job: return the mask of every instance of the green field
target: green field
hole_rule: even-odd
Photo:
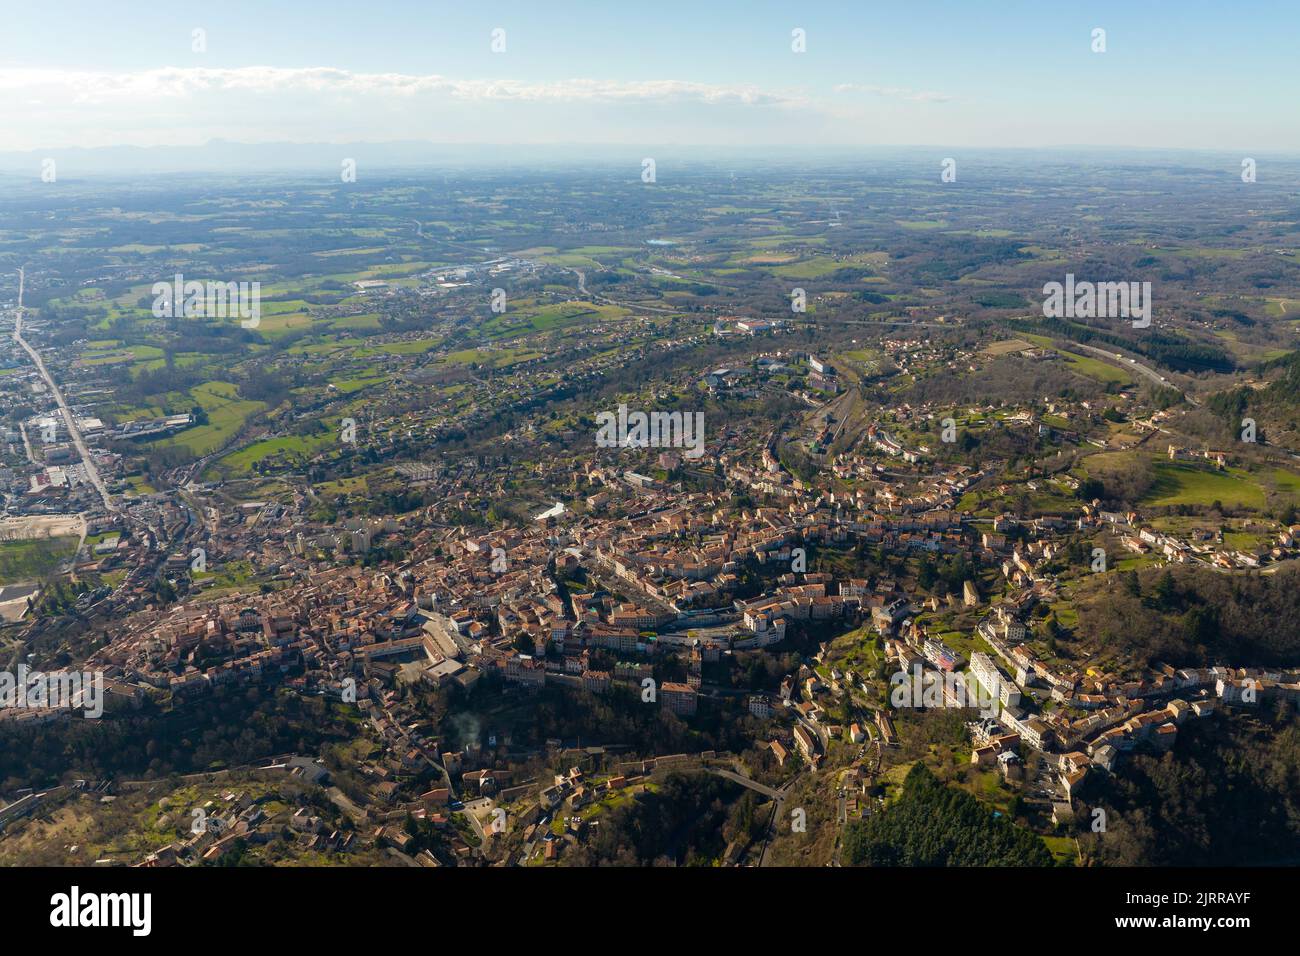
[[[37,580],[56,570],[61,561],[71,558],[80,542],[76,536],[63,537],[32,539],[0,542],[0,584]]]
[[[1129,371],[1109,362],[1065,350],[1055,345],[1050,337],[1036,334],[1022,334],[1021,338],[1028,340],[1041,347],[1053,349],[1078,373],[1105,383],[1114,382],[1125,385],[1135,382],[1134,376]]]
[[[1266,502],[1264,490],[1245,472],[1233,468],[1225,472],[1214,471],[1192,465],[1174,462],[1157,462],[1154,467],[1157,476],[1155,484],[1144,499],[1144,503],[1160,506],[1188,504],[1209,506],[1217,501],[1228,507],[1263,508]]]
[[[1070,352],[1060,351],[1061,356],[1068,362],[1072,369],[1086,376],[1100,381],[1104,383],[1115,382],[1124,385],[1132,384],[1135,378],[1125,370],[1114,365],[1096,358],[1080,355]]]
[[[283,454],[291,456],[295,455],[310,456],[323,446],[336,440],[336,436],[327,433],[315,436],[287,436],[264,440],[231,452],[219,459],[214,468],[220,471],[240,475],[246,475],[256,463],[270,457]]]
[[[155,445],[161,447],[185,447],[200,456],[208,454],[220,448],[236,434],[250,416],[266,409],[265,403],[239,399],[235,385],[227,382],[211,382],[192,388],[190,394],[195,404],[203,408],[208,417],[208,424],[189,428],[175,436],[159,440]]]
[[[888,259],[881,253],[866,253],[838,260],[829,256],[817,256],[789,264],[768,267],[768,271],[775,275],[785,278],[804,279],[814,279],[821,278],[843,269],[881,268]]]

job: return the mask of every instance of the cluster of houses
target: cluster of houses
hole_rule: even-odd
[[[1252,548],[1226,547],[1221,533],[1208,530],[1194,531],[1186,540],[1170,532],[1157,530],[1143,523],[1136,511],[1120,514],[1086,506],[1079,526],[1105,528],[1118,535],[1121,543],[1127,550],[1137,554],[1158,553],[1174,564],[1195,561],[1207,561],[1218,567],[1229,570],[1257,569],[1268,562],[1284,560],[1295,556],[1300,549],[1300,525],[1285,526],[1272,534],[1273,543],[1259,545]]]

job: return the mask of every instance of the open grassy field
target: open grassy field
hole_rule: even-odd
[[[61,562],[71,557],[75,553],[79,540],[76,536],[44,538],[10,541],[0,541],[0,584],[37,580],[56,569]]]
[[[1132,384],[1135,380],[1133,374],[1117,365],[1092,357],[1068,351],[1057,346],[1050,337],[1036,334],[1025,334],[1020,337],[1042,347],[1055,349],[1075,372],[1105,383],[1114,382],[1124,385]]]
[[[358,349],[356,353],[357,357],[366,357],[378,353],[400,355],[422,354],[436,347],[443,340],[436,338],[430,338],[381,344],[372,348],[366,348]]]
[[[1164,507],[1180,505],[1210,506],[1217,502],[1227,507],[1261,510],[1289,502],[1300,503],[1300,476],[1284,468],[1272,467],[1255,470],[1231,466],[1220,472],[1207,462],[1170,461],[1162,457],[1149,461],[1154,483],[1140,501],[1144,504]],[[1130,467],[1146,456],[1138,450],[1098,452],[1086,457],[1074,471],[1077,476],[1106,479],[1107,474]]]
[[[297,455],[310,456],[322,447],[337,440],[334,434],[325,433],[315,436],[284,436],[257,442],[224,455],[216,462],[211,470],[229,476],[246,476],[255,464],[265,459],[278,455]]]
[[[997,356],[1014,353],[1032,348],[1032,344],[1022,339],[1015,338],[991,343],[982,350],[985,355]]]
[[[539,356],[543,353],[522,349],[467,349],[445,355],[442,360],[449,364],[475,364],[490,365],[495,368],[502,368]]]
[[[178,446],[188,448],[197,455],[206,455],[220,448],[236,434],[250,416],[266,409],[265,403],[240,399],[235,385],[227,382],[213,381],[195,387],[189,391],[195,404],[203,408],[208,417],[208,424],[189,428],[177,435],[162,439],[155,443],[160,446]]]
[[[1106,383],[1113,382],[1123,385],[1132,384],[1135,380],[1132,374],[1117,366],[1096,358],[1065,351],[1060,351],[1061,355],[1073,370],[1087,377]]]
[[[883,268],[888,258],[879,253],[865,253],[860,255],[839,259],[828,256],[816,256],[797,262],[772,267],[768,271],[783,278],[804,279],[818,279],[843,269]]]
[[[1157,462],[1154,467],[1157,476],[1155,484],[1143,501],[1155,505],[1172,505],[1183,504],[1210,505],[1218,501],[1229,507],[1263,508],[1265,504],[1265,491],[1248,473],[1236,469],[1220,472],[1190,464],[1175,462]]]

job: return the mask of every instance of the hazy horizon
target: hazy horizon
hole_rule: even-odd
[[[1016,163],[1038,161],[1073,168],[1091,165],[1113,168],[1137,165],[1195,170],[1220,168],[1235,176],[1242,156],[1223,149],[1094,146],[1071,144],[1030,147],[975,147],[958,144],[910,144],[859,146],[826,146],[778,144],[744,148],[690,143],[657,144],[501,143],[450,144],[419,140],[331,142],[283,141],[249,142],[213,139],[203,144],[188,146],[114,146],[0,151],[0,179],[39,181],[42,161],[53,158],[58,164],[59,180],[140,173],[188,175],[259,172],[280,174],[337,172],[343,159],[353,159],[366,173],[464,169],[478,171],[566,168],[616,171],[624,167],[635,177],[645,156],[654,158],[662,170],[769,170],[795,165],[832,171],[850,164],[868,162],[909,164],[936,163],[949,156],[960,157],[968,171],[1005,169]],[[1257,151],[1253,154],[1283,164],[1300,163],[1300,150]]]
[[[388,0],[365,7],[328,1],[303,10],[237,0],[216,10],[191,2],[108,10],[77,0],[60,6],[60,17],[30,7],[9,13],[0,65],[0,120],[9,149],[49,153],[81,147],[202,147],[214,141],[324,143],[423,141],[445,146],[502,143],[524,146],[681,145],[767,150],[777,144],[833,149],[910,145],[939,148],[1022,148],[1219,149],[1242,156],[1300,149],[1300,132],[1278,119],[1292,109],[1285,75],[1295,71],[1291,33],[1276,26],[1293,16],[1283,3],[1258,0],[1219,18],[1212,4],[1042,4],[1012,2],[991,6],[943,2],[919,10],[837,3],[811,10],[778,3],[660,4],[651,9],[611,8],[579,1],[544,10],[512,1],[462,9]]]

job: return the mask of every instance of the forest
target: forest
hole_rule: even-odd
[[[633,866],[672,865],[709,866],[722,856],[727,844],[735,840],[747,842],[759,835],[767,816],[756,813],[753,792],[743,790],[737,785],[710,775],[671,774],[658,788],[646,792],[601,816],[595,837],[576,851],[567,862],[579,866],[606,865]]]
[[[845,863],[856,866],[1051,866],[1052,858],[1044,843],[1035,834],[996,814],[965,791],[943,785],[923,763],[916,763],[905,778],[901,796],[882,811],[847,825],[843,843]]]
[[[1208,569],[1184,567],[1122,573],[1116,577],[1086,579],[1075,598],[1080,618],[1075,636],[1095,652],[1119,647],[1149,663],[1163,662],[1179,667],[1217,664],[1291,666],[1300,661],[1300,571],[1286,565],[1275,574],[1247,576],[1225,575]]]
[[[1290,719],[1266,708],[1246,719],[1215,718],[1185,726],[1173,751],[1159,756],[1134,753],[1116,775],[1096,774],[1090,777],[1082,794],[1083,803],[1105,810],[1105,830],[1094,839],[1093,861],[1108,865],[1187,866],[1295,865],[1300,859],[1300,731]]]
[[[25,787],[41,788],[76,777],[93,780],[109,778],[141,779],[243,766],[283,753],[317,753],[325,743],[350,739],[354,733],[343,705],[255,686],[214,692],[210,696],[189,702],[181,709],[156,710],[148,703],[140,713],[107,714],[101,719],[66,718],[28,728],[6,727],[0,734],[0,790],[10,792]]]

